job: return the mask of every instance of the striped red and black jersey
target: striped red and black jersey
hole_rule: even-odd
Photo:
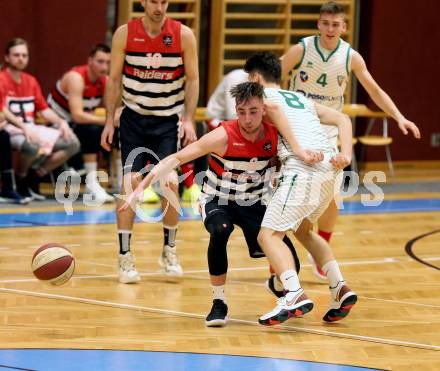
[[[148,35],[143,26],[141,18],[133,20],[127,23],[128,31],[127,42],[125,52],[125,61],[123,69],[123,103],[132,110],[142,115],[169,116],[180,113],[183,109],[184,101],[184,91],[185,75],[181,42],[181,23],[166,17],[161,33],[153,38]]]
[[[48,107],[47,103],[42,94],[41,88],[36,78],[29,74],[24,72],[21,73],[21,82],[15,82],[7,68],[0,71],[0,84],[2,87],[3,93],[4,105],[13,113],[17,116],[21,117],[25,123],[34,123],[36,113],[44,110]]]
[[[73,71],[79,74],[82,78],[84,82],[83,99],[83,110],[87,112],[93,112],[98,107],[103,106],[103,98],[105,90],[106,80],[105,76],[100,77],[94,82],[91,81],[89,77],[87,64],[73,67],[69,72]],[[68,94],[61,89],[61,79],[59,79],[51,91],[48,96],[48,104],[56,113],[68,121],[72,121],[71,113],[69,108],[68,99],[69,99]]]
[[[226,152],[221,156],[215,153],[211,154],[208,167],[202,188],[202,199],[218,197],[218,198],[237,202],[244,201],[252,203],[262,199],[269,190],[272,174],[272,160],[277,154],[278,134],[276,128],[268,123],[263,123],[264,129],[264,137],[256,142],[252,142],[243,137],[240,131],[238,120],[231,121],[225,121],[220,124],[225,128],[228,138],[228,146]]]

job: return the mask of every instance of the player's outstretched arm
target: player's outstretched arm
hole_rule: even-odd
[[[227,133],[223,127],[219,127],[205,135],[197,141],[190,144],[186,147],[176,153],[169,156],[159,162],[140,183],[133,192],[127,198],[120,210],[125,210],[136,200],[138,196],[142,194],[144,189],[152,184],[165,179],[171,171],[172,171],[177,167],[212,152],[218,153],[219,155],[223,155],[227,149],[228,141]]]
[[[353,52],[351,65],[353,71],[360,82],[374,102],[385,112],[391,116],[397,122],[400,129],[404,135],[407,135],[409,130],[415,138],[420,139],[421,136],[418,128],[415,124],[404,117],[387,93],[378,85],[368,70],[365,62],[361,55],[357,52]]]

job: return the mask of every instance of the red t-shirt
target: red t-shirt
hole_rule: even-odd
[[[2,86],[4,99],[4,103],[12,113],[23,118],[24,122],[30,123],[34,123],[35,115],[38,112],[44,110],[48,107],[47,103],[43,96],[39,82],[31,75],[22,71],[21,78],[21,82],[17,83],[12,77],[8,69],[0,71],[0,85]]]

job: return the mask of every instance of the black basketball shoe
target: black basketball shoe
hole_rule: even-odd
[[[226,325],[227,321],[228,306],[225,304],[223,300],[219,299],[215,299],[214,298],[212,307],[210,312],[206,318],[205,321],[205,325],[208,327],[223,327]]]

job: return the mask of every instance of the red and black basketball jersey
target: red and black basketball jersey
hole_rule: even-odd
[[[259,201],[267,191],[271,180],[271,172],[267,172],[271,167],[271,161],[277,154],[278,134],[275,127],[267,123],[263,123],[264,129],[264,137],[256,142],[252,142],[243,137],[240,131],[238,120],[226,121],[221,123],[228,135],[228,146],[226,152],[221,156],[215,153],[211,154],[202,189],[205,197],[217,197],[228,200],[235,201],[241,200],[252,201]]]
[[[148,35],[143,26],[141,18],[127,23],[128,30],[127,43],[125,51],[126,55],[123,70],[123,100],[125,105],[137,113],[144,115],[169,116],[180,113],[183,109],[184,99],[184,82],[185,78],[181,40],[181,23],[166,17],[161,33],[152,38]]]
[[[42,94],[41,88],[36,78],[29,74],[24,72],[21,73],[21,81],[18,83],[14,80],[7,69],[5,69],[0,72],[0,85],[2,86],[4,97],[4,103],[12,113],[22,118],[25,123],[34,123],[36,111],[37,112],[45,110],[48,106]]]
[[[97,107],[102,106],[103,97],[105,89],[106,79],[104,76],[100,77],[93,83],[89,78],[87,65],[74,66],[71,70],[79,74],[82,78],[84,82],[83,101],[83,109],[87,112],[93,112]],[[58,80],[48,96],[48,104],[56,113],[68,121],[72,121],[72,119],[68,103],[68,94],[61,89],[61,80]]]

